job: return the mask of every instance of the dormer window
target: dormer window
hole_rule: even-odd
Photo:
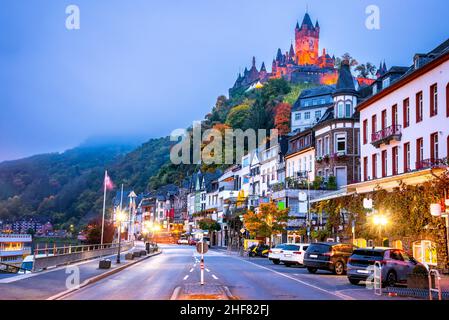
[[[386,88],[390,86],[390,77],[385,77],[387,78],[383,79],[382,83],[382,87],[385,88]]]

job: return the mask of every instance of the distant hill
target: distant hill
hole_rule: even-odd
[[[151,140],[137,148],[132,144],[118,144],[86,143],[79,147],[60,153],[44,154],[18,160],[0,163],[0,220],[16,219],[22,217],[38,217],[42,219],[49,219],[62,227],[83,222],[100,212],[102,205],[102,182],[104,175],[104,170],[108,169],[114,182],[135,186],[137,191],[143,191],[147,186],[150,176],[156,172],[167,160],[169,156],[169,138]]]

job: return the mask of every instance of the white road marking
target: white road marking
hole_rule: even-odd
[[[279,272],[275,271],[271,269],[243,259],[235,257],[231,257],[237,259],[253,265],[262,269],[264,269],[272,272],[281,276],[285,277],[302,284],[311,287],[315,289],[335,296],[341,299],[348,300],[355,300],[355,299],[351,297],[338,292],[332,292],[319,287],[314,285],[295,278]]]
[[[206,268],[205,270],[208,272],[210,272],[210,270]]]
[[[213,273],[212,276],[215,280],[218,280],[218,276],[217,278]]]
[[[186,275],[183,279],[183,280],[187,280],[187,279],[189,276],[190,275]]]
[[[189,272],[191,272],[189,273],[193,272],[194,268],[191,268]]]

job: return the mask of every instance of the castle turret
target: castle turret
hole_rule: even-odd
[[[297,63],[300,65],[313,65],[317,63],[319,55],[319,37],[320,29],[318,21],[315,26],[313,24],[309,14],[306,13],[303,20],[302,24],[300,28],[295,29],[295,40]]]
[[[352,117],[356,107],[358,94],[356,90],[355,84],[355,80],[351,72],[349,62],[348,60],[343,60],[341,63],[335,92],[333,93],[334,107],[334,112],[335,118],[348,118]]]

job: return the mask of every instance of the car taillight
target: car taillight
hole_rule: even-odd
[[[283,253],[283,250],[281,250],[280,253]]]
[[[295,251],[297,252],[293,252],[293,254],[302,254],[302,252],[300,251]]]
[[[330,256],[328,257],[333,256],[334,252],[327,252],[322,254],[325,256]]]
[[[272,250],[269,250],[269,253],[272,253]]]

